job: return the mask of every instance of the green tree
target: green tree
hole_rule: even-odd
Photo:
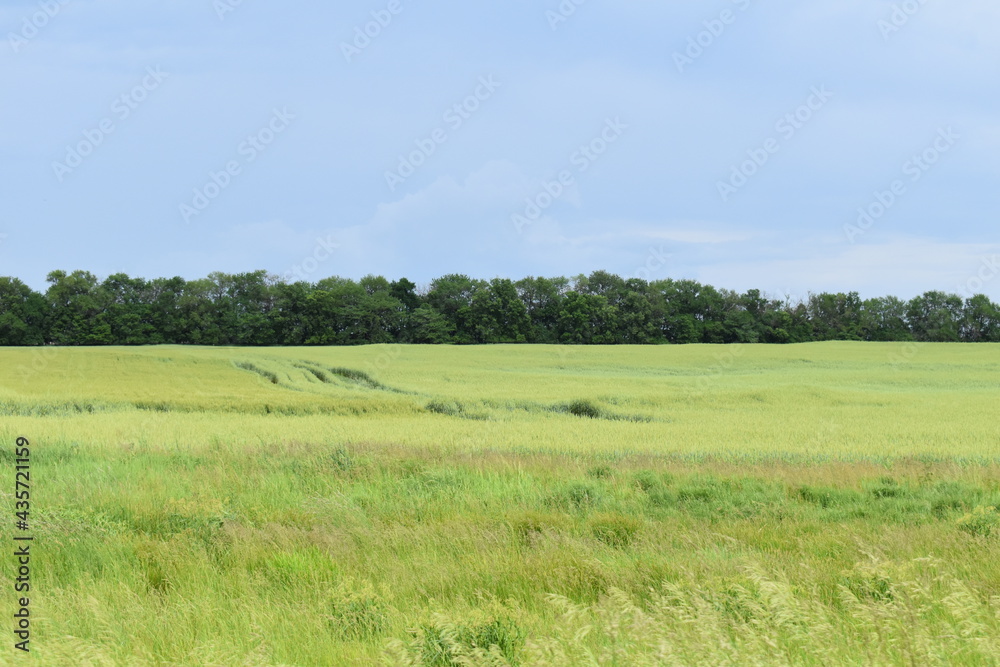
[[[52,271],[46,278],[50,286],[46,293],[51,318],[50,335],[52,342],[61,345],[106,345],[112,342],[112,332],[98,298],[98,279],[91,273],[84,271],[78,271],[68,274],[63,271]]]
[[[526,341],[531,329],[531,323],[525,306],[511,279],[492,279],[489,284],[481,286],[472,294],[471,314],[474,324],[474,338],[476,343],[522,343]]]
[[[451,322],[443,315],[427,304],[423,304],[414,311],[411,318],[412,324],[413,342],[419,344],[450,344],[455,342],[455,329]]]
[[[966,300],[964,305],[961,329],[961,340],[969,342],[1000,342],[1000,307],[990,301],[986,295],[976,295]]]
[[[179,277],[167,278],[157,278],[147,283],[147,290],[150,312],[150,322],[155,333],[151,337],[153,343],[170,343],[174,344],[184,342],[184,326],[179,305],[180,300],[185,291],[187,283],[183,278]]]
[[[392,287],[384,277],[368,275],[361,280],[359,284],[365,295],[359,304],[358,323],[358,342],[369,344],[378,344],[389,343],[399,340],[404,321],[405,305],[393,295]]]
[[[465,275],[457,274],[449,274],[433,281],[426,298],[427,303],[445,318],[454,332],[454,343],[467,344],[475,342],[475,324],[472,312],[472,299],[476,289],[482,286],[484,282],[474,280]]]
[[[691,280],[677,280],[667,279],[652,283],[649,288],[658,294],[662,303],[661,310],[662,314],[658,322],[654,323],[664,339],[672,343],[682,344],[691,343],[723,343],[723,323],[725,319],[724,303],[721,294],[713,287]]]
[[[862,305],[860,325],[861,335],[867,341],[900,341],[913,340],[907,321],[907,304],[899,298],[892,297],[866,299]]]
[[[564,300],[558,323],[559,339],[562,343],[579,344],[608,344],[613,337],[616,326],[615,312],[603,295],[570,291]]]
[[[275,342],[279,345],[292,346],[303,345],[307,338],[309,329],[307,308],[309,297],[313,290],[313,286],[305,281],[290,284],[284,283],[279,283],[274,286],[274,305],[269,314],[272,328],[275,333]]]
[[[16,278],[0,277],[0,346],[42,345],[45,341],[46,303],[45,298]]]
[[[404,277],[399,280],[392,282],[390,286],[390,295],[399,301],[403,306],[407,312],[412,312],[421,306],[421,300],[416,291],[416,285]]]
[[[907,309],[907,317],[910,328],[916,340],[930,342],[948,342],[959,341],[962,327],[964,302],[959,296],[946,294],[939,291],[930,291],[911,300]]]
[[[312,345],[345,345],[356,344],[363,341],[368,329],[363,322],[364,303],[367,297],[366,289],[349,279],[333,277],[320,281],[308,296],[307,307],[309,328],[306,343]]]
[[[642,281],[634,282],[630,280],[626,286],[624,295],[621,301],[617,306],[617,329],[616,342],[633,345],[647,344],[656,341],[658,334],[654,319],[653,303],[645,290],[646,284]]]
[[[111,330],[111,343],[117,345],[143,345],[163,342],[162,336],[155,329],[152,319],[152,311],[147,283],[143,278],[131,278],[122,272],[109,277],[102,283],[97,291],[97,297],[105,313],[105,318]]]
[[[862,340],[862,303],[857,291],[846,294],[841,293],[833,294],[827,293],[811,294],[807,306],[810,318],[813,324],[813,340]]]
[[[557,326],[564,296],[569,288],[569,281],[565,278],[528,277],[520,280],[515,283],[519,297],[524,305],[530,324],[530,330],[527,341],[534,343],[557,343]]]

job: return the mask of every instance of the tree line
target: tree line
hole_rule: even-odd
[[[549,344],[786,343],[833,340],[952,342],[1000,342],[1000,307],[983,294],[967,298],[932,290],[908,301],[890,296],[862,300],[856,292],[810,294],[806,300],[772,299],[754,289],[741,293],[688,280],[645,281],[600,271],[574,277],[481,280],[458,274],[445,275],[421,289],[405,278],[395,281],[371,275],[357,281],[340,277],[289,283],[261,271],[237,274],[213,273],[204,279],[160,278],[149,280],[116,273],[102,281],[88,271],[54,271],[47,276],[48,289],[40,294],[16,278],[0,276],[0,346],[189,344],[254,346],[343,345],[390,343],[447,344],[535,343]]]

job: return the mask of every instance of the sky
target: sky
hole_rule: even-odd
[[[796,298],[823,291],[911,297],[931,289],[1000,299],[998,220],[1000,193],[1000,4],[992,0],[806,0],[672,2],[579,0],[278,2],[258,0],[177,0],[155,3],[115,0],[0,0],[0,275],[16,276],[40,291],[49,271],[84,269],[103,277],[119,272],[150,278],[264,270],[290,280],[377,275],[424,284],[446,273],[463,273],[477,278],[575,275],[600,270],[652,280],[688,278],[726,288]]]

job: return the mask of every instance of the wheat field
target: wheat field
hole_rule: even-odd
[[[290,348],[0,348],[0,437],[7,471],[18,436],[32,441],[32,528],[35,538],[32,663],[58,665],[387,665],[997,664],[1000,659],[1000,423],[997,417],[1000,345],[825,343],[785,346],[563,347],[558,346]],[[8,518],[15,512],[12,480],[0,488]],[[0,563],[5,581],[14,577],[9,557]]]

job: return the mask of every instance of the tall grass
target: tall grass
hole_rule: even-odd
[[[716,349],[582,349],[568,361],[545,348],[435,348],[320,350],[55,350],[44,371],[21,377],[29,351],[0,349],[0,362],[16,371],[0,376],[0,439],[32,438],[36,546],[33,650],[26,663],[53,665],[290,665],[997,664],[1000,655],[1000,473],[990,376],[997,367],[994,348],[926,346],[908,367],[893,369],[886,346],[819,345],[749,349],[719,373]],[[2,488],[0,510],[13,513],[13,495]],[[14,576],[12,558],[0,559],[4,581]],[[693,391],[699,376],[711,378],[707,391]],[[8,470],[14,455],[5,445],[0,458]],[[12,596],[0,596],[5,615]]]

